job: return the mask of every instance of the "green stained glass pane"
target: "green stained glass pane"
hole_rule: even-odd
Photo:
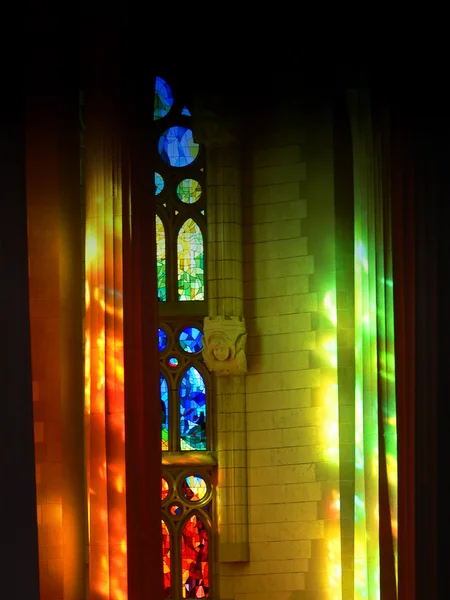
[[[157,276],[158,298],[159,301],[167,301],[166,274],[166,245],[164,224],[158,214],[156,217],[156,241],[157,247],[156,251],[157,257]]]
[[[203,235],[197,223],[192,219],[187,219],[179,231],[177,242],[178,285],[178,299],[181,301],[200,301],[205,299],[204,288],[204,258]]]
[[[177,195],[181,201],[188,204],[192,204],[198,201],[201,195],[202,191],[201,187],[199,182],[194,179],[185,179],[180,182],[177,187]]]

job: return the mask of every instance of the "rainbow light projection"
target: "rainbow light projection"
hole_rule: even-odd
[[[331,480],[339,482],[339,416],[337,370],[337,334],[336,330],[337,324],[336,293],[334,289],[326,292],[322,301],[322,310],[328,321],[328,336],[324,341],[322,347],[322,353],[328,366],[324,371],[325,375],[322,383],[324,391],[323,402],[324,413],[323,418],[323,430],[322,435],[323,439],[324,459],[329,465]],[[327,519],[327,574],[330,593],[329,600],[341,600],[342,596],[341,583],[342,575],[341,558],[340,505],[340,491],[338,485],[325,498],[325,512]]]
[[[373,141],[368,107],[359,106],[359,98],[354,100],[353,112],[355,212],[355,458],[354,588],[356,599],[374,600],[380,598],[379,494],[380,488],[381,450],[379,439],[383,440],[388,483],[392,539],[397,583],[397,483],[398,479],[395,380],[394,329],[392,261],[390,223],[385,210],[381,186],[381,169],[374,157],[375,146]],[[359,136],[364,132],[364,142]]]
[[[123,350],[122,253],[122,210],[120,173],[113,170],[113,164],[120,164],[119,160],[112,160],[114,152],[108,155],[98,133],[92,132],[87,174],[85,273],[86,277],[85,360],[85,413],[86,423],[90,569],[89,582],[89,597],[93,599],[127,600],[127,549],[125,479],[124,383]]]

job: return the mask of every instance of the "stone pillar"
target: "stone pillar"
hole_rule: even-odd
[[[154,196],[151,137],[153,125],[153,113],[149,109],[153,104],[153,90],[149,83],[156,80],[146,53],[137,53],[141,60],[129,55],[124,84],[126,90],[124,106],[125,114],[123,121],[126,131],[123,159],[123,183],[124,301],[125,412],[126,440],[128,580],[128,600],[147,598],[164,599],[161,526],[161,403],[153,401],[159,397],[159,357],[157,340],[158,314],[156,267],[155,205],[151,201]],[[145,68],[146,78],[140,77]]]
[[[0,320],[2,329],[0,392],[2,415],[0,424],[2,492],[0,496],[0,506],[3,519],[0,546],[1,556],[2,596],[14,600],[39,600],[38,550],[34,450],[29,307],[25,173],[25,137],[22,125],[21,100],[16,92],[21,87],[8,81],[8,76],[4,74],[8,94],[3,94],[1,111],[0,162],[0,185],[2,192],[2,216],[0,220],[0,271],[2,291],[0,295]]]
[[[216,374],[217,435],[216,442],[219,469],[217,490],[219,530],[219,562],[244,562],[249,561],[246,434],[245,389],[245,375],[246,369],[245,348],[246,336],[243,312],[241,167],[240,147],[237,139],[214,114],[207,112],[194,114],[194,130],[199,141],[205,144],[207,153],[206,168],[207,202],[207,237],[208,315],[204,323],[204,358],[209,369]]]
[[[64,565],[63,584],[64,600],[82,600],[86,597],[87,577],[87,562],[85,558],[88,526],[87,519],[87,500],[85,458],[83,337],[82,312],[84,296],[82,265],[83,252],[80,197],[78,91],[75,86],[68,84],[64,89],[58,104],[59,135],[58,152],[61,159],[59,167],[59,215],[60,219],[59,236],[60,334],[62,455],[62,468],[65,475],[62,479],[62,540]]]

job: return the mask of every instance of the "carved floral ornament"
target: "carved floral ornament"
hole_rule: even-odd
[[[209,370],[221,376],[226,375],[246,373],[247,369],[245,350],[247,336],[244,318],[236,317],[216,317],[214,318],[206,317],[204,322],[203,355],[207,366]]]

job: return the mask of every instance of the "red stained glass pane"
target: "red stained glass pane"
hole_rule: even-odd
[[[194,513],[188,520],[183,530],[181,542],[182,556],[182,598],[205,598],[209,596],[208,540],[208,533],[201,518]]]
[[[163,520],[161,521],[162,527],[162,546],[163,562],[164,584],[164,588],[165,598],[171,598],[171,545],[170,534],[166,525]]]
[[[163,478],[162,479],[162,485],[161,496],[161,500],[163,500],[168,496],[169,492],[169,486],[167,481]]]

